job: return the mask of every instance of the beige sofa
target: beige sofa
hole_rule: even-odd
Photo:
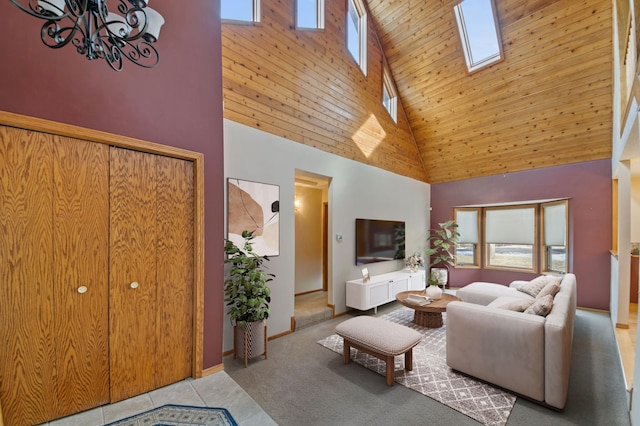
[[[556,409],[564,409],[568,391],[571,355],[576,305],[576,279],[574,274],[566,274],[562,279],[558,293],[554,295],[551,311],[545,316],[513,311],[497,307],[509,301],[533,297],[516,289],[525,282],[515,281],[508,287],[499,284],[485,283],[473,283],[457,291],[457,296],[463,301],[450,303],[447,307],[446,325],[447,341],[446,361],[449,366],[453,369],[491,383]]]

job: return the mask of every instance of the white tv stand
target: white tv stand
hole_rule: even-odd
[[[377,307],[395,300],[396,294],[403,291],[412,290],[421,290],[425,288],[425,270],[419,270],[416,273],[406,269],[400,271],[392,272],[370,277],[369,282],[363,284],[363,279],[350,280],[346,282],[346,306],[361,310],[367,310],[373,308],[375,313],[377,313]]]

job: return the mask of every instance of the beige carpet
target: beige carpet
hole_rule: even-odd
[[[504,426],[516,401],[516,396],[490,385],[453,371],[446,365],[446,314],[443,314],[445,324],[442,328],[431,329],[418,326],[412,322],[414,310],[403,307],[379,318],[408,326],[424,334],[422,341],[413,350],[413,371],[404,371],[404,356],[395,357],[396,382],[446,405],[485,425],[492,426]],[[352,360],[384,376],[386,371],[384,361],[352,348],[351,353]],[[322,345],[341,355],[343,349],[342,338],[335,334],[317,342]]]

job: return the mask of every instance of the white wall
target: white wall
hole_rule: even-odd
[[[345,281],[361,277],[360,268],[355,265],[355,218],[364,218],[406,221],[406,252],[411,253],[425,248],[425,237],[429,222],[430,185],[425,183],[334,155],[225,119],[224,124],[224,150],[225,178],[229,177],[280,185],[280,255],[272,258],[268,264],[270,272],[277,275],[271,285],[272,294],[271,315],[268,321],[268,332],[270,336],[289,332],[291,328],[291,318],[294,314],[295,245],[294,206],[294,178],[296,168],[332,178],[328,196],[329,210],[329,303],[335,305],[336,314],[345,312]],[[404,265],[401,260],[368,265],[371,275],[402,269]],[[232,328],[229,321],[225,321],[223,350],[232,350]],[[337,242],[336,235],[342,235],[342,240]]]

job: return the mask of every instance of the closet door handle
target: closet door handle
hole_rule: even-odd
[[[85,286],[81,286],[79,287],[78,287],[77,291],[79,292],[77,293],[83,294],[87,292],[88,290],[89,289]]]
[[[130,286],[133,290],[134,289],[138,288],[139,284],[139,283],[134,281],[134,283],[133,281],[130,285]]]

